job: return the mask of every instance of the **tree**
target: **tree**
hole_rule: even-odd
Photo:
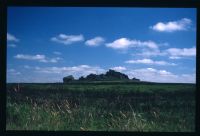
[[[82,76],[77,80],[82,81],[86,79]]]
[[[104,74],[98,74],[100,75],[94,74],[92,73],[88,75],[85,77],[81,76],[78,80],[75,80],[73,76],[71,75],[64,77],[63,80],[64,83],[68,83],[72,81],[77,81],[75,82],[81,81],[85,81],[83,82],[88,81],[121,81],[119,80],[126,81],[131,81],[131,80],[135,82],[139,82],[140,80],[136,78],[129,79],[129,77],[127,75],[120,72],[118,72],[114,70],[109,69],[111,70],[108,71]]]
[[[95,74],[89,74],[88,77],[87,75],[85,79],[91,81],[95,81],[96,80],[96,76],[98,75]]]
[[[64,83],[67,83],[71,81],[75,80],[73,76],[71,75],[64,77],[63,80]]]
[[[107,71],[105,76],[109,79],[114,80],[129,80],[128,76],[124,74],[110,69],[108,72]]]
[[[141,80],[139,79],[138,79],[134,77],[133,76],[132,80],[138,82]]]

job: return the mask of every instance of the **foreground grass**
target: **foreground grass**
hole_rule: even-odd
[[[25,85],[21,87],[19,92],[15,92],[12,90],[13,86],[9,84],[8,88],[7,111],[7,130],[58,130],[107,131],[158,131],[181,132],[187,132],[194,131],[195,127],[194,124],[195,118],[195,106],[194,93],[195,87],[191,85],[169,85],[165,87],[157,85],[154,86],[150,85],[117,85],[119,86],[103,85],[99,86],[93,85],[67,85],[63,86],[47,85]],[[166,89],[168,91],[162,91]]]

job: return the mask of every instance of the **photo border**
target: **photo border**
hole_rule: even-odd
[[[146,136],[163,135],[163,136],[168,135],[193,136],[200,135],[200,94],[199,90],[200,86],[199,82],[200,72],[199,61],[200,55],[199,51],[200,51],[200,21],[200,0],[115,0],[117,1],[111,0],[53,0],[0,0],[0,135],[31,135],[37,136],[38,135],[68,135],[101,135],[105,136],[112,135],[142,135]],[[140,7],[159,8],[197,8],[197,15],[196,46],[196,103],[196,113],[195,128],[196,132],[125,132],[121,131],[117,132],[113,131],[24,131],[6,130],[6,71],[7,65],[6,61],[7,49],[7,7],[135,7],[142,8]]]

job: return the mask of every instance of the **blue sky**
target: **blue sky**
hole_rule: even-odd
[[[131,78],[135,77],[145,81],[166,82],[178,82],[195,83],[196,73],[196,9],[188,8],[94,8],[46,7],[31,7],[27,8],[23,7],[10,7],[8,10],[7,47],[7,82],[61,82],[63,77],[68,75],[72,75],[76,78],[93,73],[97,74],[104,73],[109,69],[113,69],[126,74]]]

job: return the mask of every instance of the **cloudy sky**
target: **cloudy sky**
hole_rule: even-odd
[[[93,73],[97,74],[104,73],[110,69],[125,73],[131,78],[135,77],[145,81],[164,82],[191,83],[195,83],[196,73],[196,9],[188,8],[153,8],[68,8],[57,8],[53,7],[43,8],[38,7],[34,8],[10,7],[8,11],[7,50],[7,82],[61,82],[63,77],[68,75],[72,75],[76,78]]]

